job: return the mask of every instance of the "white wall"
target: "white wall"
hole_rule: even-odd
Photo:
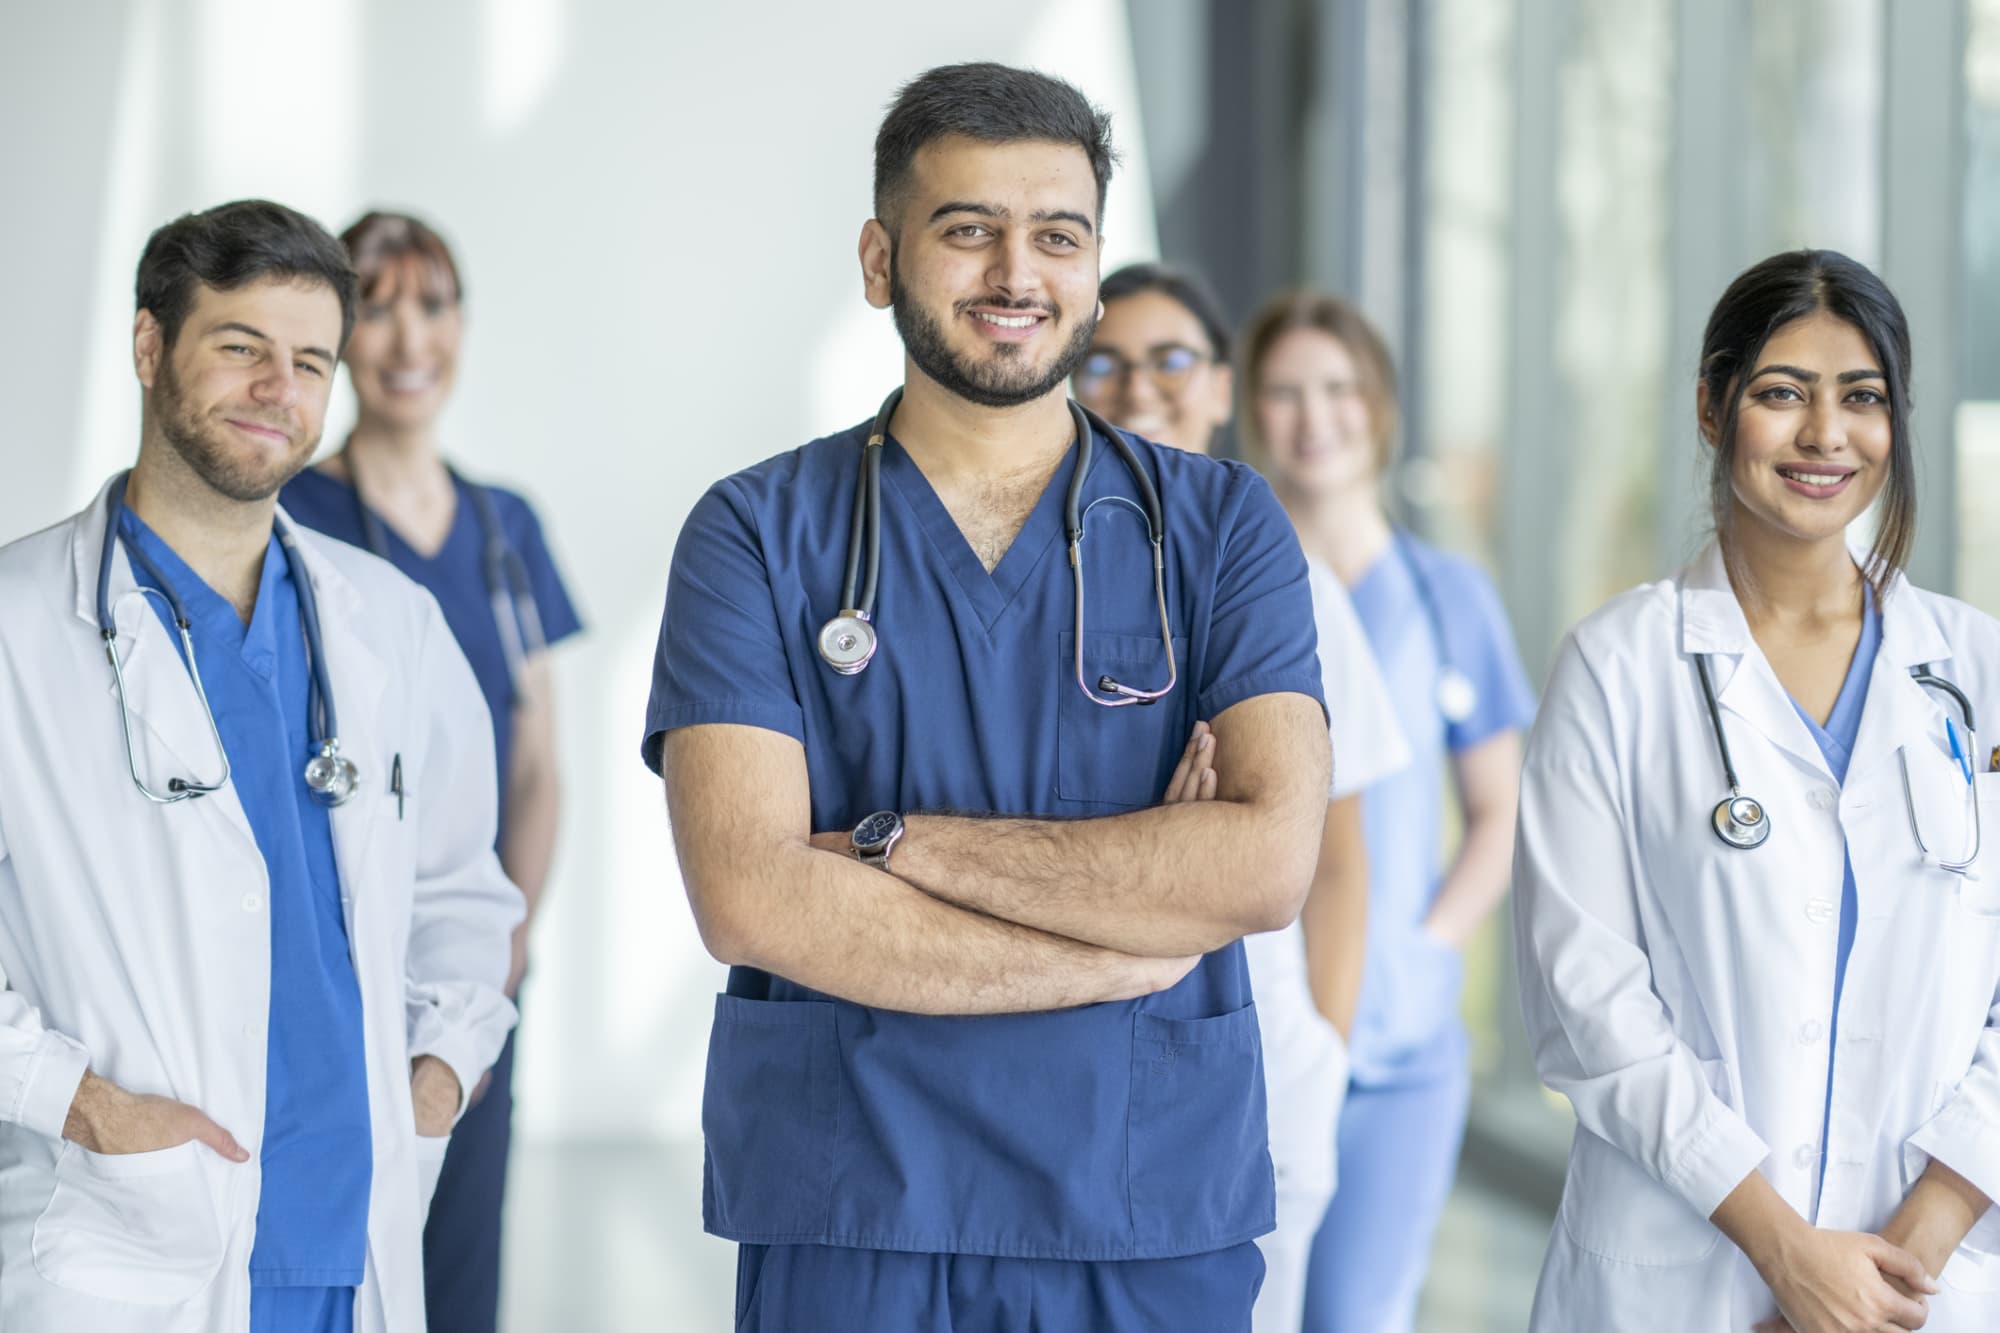
[[[521,1131],[539,1137],[683,1136],[695,1133],[710,1001],[722,973],[699,949],[675,870],[659,791],[636,757],[666,568],[681,517],[715,477],[865,417],[901,371],[889,318],[862,303],[853,248],[868,210],[873,130],[897,83],[933,64],[981,57],[1033,65],[1069,76],[1113,113],[1126,166],[1110,200],[1108,266],[1154,252],[1154,232],[1122,0],[1031,0],[994,11],[901,0],[871,4],[325,0],[306,6],[237,0],[78,0],[0,16],[0,261],[1,541],[76,509],[136,448],[138,398],[128,369],[132,269],[149,230],[178,212],[259,194],[308,210],[336,229],[370,206],[406,207],[432,218],[456,244],[468,287],[469,340],[448,445],[470,472],[516,483],[536,497],[591,630],[561,661],[563,750],[569,805],[521,1043]],[[350,414],[342,384],[327,439],[337,442]]]

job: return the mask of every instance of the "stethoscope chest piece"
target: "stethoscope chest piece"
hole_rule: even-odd
[[[878,635],[863,614],[849,609],[844,611],[823,625],[818,635],[818,650],[824,661],[839,674],[846,676],[858,675],[872,660],[878,644]]]
[[[1477,691],[1470,679],[1463,672],[1446,665],[1439,679],[1437,687],[1437,703],[1440,713],[1448,723],[1462,724],[1471,718],[1477,706]]]
[[[1718,803],[1713,813],[1712,822],[1717,836],[1729,846],[1740,849],[1750,849],[1762,845],[1770,835],[1771,821],[1761,802],[1746,796],[1734,795]]]
[[[313,799],[322,806],[337,807],[351,799],[359,786],[359,775],[356,764],[339,753],[338,741],[327,741],[305,765],[303,779]]]

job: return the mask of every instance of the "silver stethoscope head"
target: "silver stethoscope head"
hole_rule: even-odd
[[[1471,718],[1477,706],[1477,691],[1469,677],[1454,667],[1446,666],[1439,678],[1437,690],[1437,705],[1441,714],[1448,723],[1462,724]]]
[[[1717,745],[1730,795],[1718,803],[1712,814],[1712,826],[1719,839],[1732,848],[1747,850],[1761,846],[1770,836],[1771,820],[1767,810],[1760,801],[1742,794],[1722,724],[1705,654],[1696,654],[1694,659],[1705,703],[1714,728]]]
[[[874,657],[878,642],[877,633],[862,612],[848,607],[823,625],[818,635],[818,650],[823,659],[834,671],[844,676],[858,675]]]
[[[317,804],[330,808],[340,806],[352,798],[358,788],[359,774],[356,764],[339,753],[338,738],[326,740],[308,761],[303,772],[303,779],[311,797]]]
[[[1716,834],[1728,845],[1740,849],[1752,849],[1764,843],[1770,835],[1771,822],[1761,803],[1750,797],[1733,793],[1715,807],[1712,819]]]

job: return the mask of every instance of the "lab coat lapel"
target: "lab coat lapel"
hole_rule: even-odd
[[[1943,719],[1959,720],[1955,709],[1944,697],[1918,684],[1910,675],[1910,669],[1932,663],[1940,676],[1952,677],[1951,648],[1931,612],[1903,577],[1897,574],[1882,601],[1882,637],[1872,671],[1848,775],[1850,784],[1878,765],[1893,758],[1898,749],[1911,745],[1913,762],[1917,745],[1926,744],[1947,753]]]
[[[1832,780],[1824,755],[1751,634],[1727,575],[1719,547],[1713,543],[1681,573],[1681,649],[1684,656],[1706,655],[1718,702],[1725,716],[1734,715],[1808,768]]]
[[[154,595],[142,593],[122,543],[114,548],[108,595],[117,634],[115,642],[124,677],[124,704],[129,714],[138,774],[153,791],[163,792],[174,775],[212,782],[221,772],[222,753],[203,704],[175,643],[153,607]],[[96,583],[106,525],[108,482],[91,507],[73,520],[72,550],[78,613],[97,635]],[[189,803],[216,812],[256,852],[255,839],[232,781],[219,790]],[[103,661],[107,707],[118,708],[118,684],[108,660]]]
[[[330,827],[344,900],[352,903],[366,879],[373,836],[384,810],[384,796],[390,785],[391,739],[380,734],[390,677],[386,664],[355,631],[365,614],[365,604],[358,590],[318,549],[319,536],[291,524],[316,598],[330,686],[335,698],[342,751],[359,769],[359,789],[352,800],[331,810]]]

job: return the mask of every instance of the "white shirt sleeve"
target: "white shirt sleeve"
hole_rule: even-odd
[[[1344,586],[1328,566],[1308,558],[1309,583],[1319,644],[1319,657],[1333,753],[1333,779],[1329,794],[1332,800],[1352,795],[1411,764],[1412,757],[1374,655]]]

